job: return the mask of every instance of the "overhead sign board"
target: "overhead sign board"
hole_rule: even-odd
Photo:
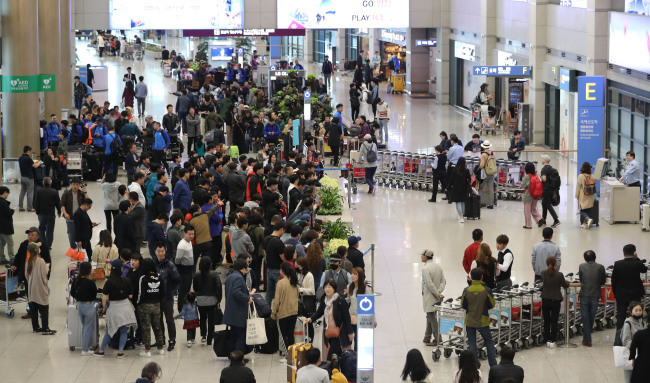
[[[52,92],[56,91],[56,79],[54,75],[39,74],[41,75],[23,76],[7,76],[5,75],[1,76],[1,91],[5,93],[23,93],[46,92]]]
[[[277,24],[278,28],[305,29],[366,28],[376,28],[380,26],[384,28],[409,28],[409,2],[392,0],[308,0],[304,1],[284,0],[277,0]]]
[[[482,75],[494,77],[531,77],[532,66],[474,66],[473,71],[474,75]]]
[[[475,61],[476,59],[475,55],[476,49],[475,45],[458,41],[456,41],[454,47],[455,57],[458,58],[469,61]]]
[[[416,40],[416,46],[429,47],[436,47],[437,45],[437,40]]]
[[[603,76],[580,76],[578,79],[578,166],[586,162],[595,165],[598,159],[603,157],[603,141],[606,98],[606,78]]]
[[[243,28],[244,23],[243,12],[244,14],[243,0],[227,0],[198,2],[169,0],[157,0],[153,2],[149,0],[109,0],[109,23],[110,29],[158,29],[162,30],[173,29],[204,29],[213,30],[217,28]]]

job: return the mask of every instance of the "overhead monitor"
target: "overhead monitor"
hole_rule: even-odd
[[[214,0],[199,2],[171,0],[109,0],[109,24],[111,29],[204,29],[243,28],[243,0]]]
[[[234,47],[220,46],[211,46],[211,52],[210,57],[212,61],[228,61],[232,60],[232,58],[234,51]]]
[[[302,29],[370,28],[409,28],[409,2],[394,0],[303,0],[299,1],[291,0],[277,0],[277,28]]]
[[[650,74],[650,38],[647,31],[650,30],[650,17],[642,16],[631,14],[610,12],[609,49],[609,63],[630,69],[645,73]]]

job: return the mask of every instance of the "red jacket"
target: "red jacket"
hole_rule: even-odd
[[[465,249],[462,263],[463,267],[468,275],[470,272],[470,268],[472,263],[476,258],[478,250],[479,247],[481,243],[479,242],[474,242],[471,244]]]

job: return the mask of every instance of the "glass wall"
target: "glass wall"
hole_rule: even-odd
[[[314,30],[312,34],[312,45],[313,49],[312,60],[319,63],[324,61],[324,56],[328,55],[332,61],[332,48],[334,35],[334,31],[328,30]]]
[[[616,170],[617,178],[621,174],[625,160],[625,156],[628,151],[634,151],[638,162],[642,166],[644,173],[643,191],[647,193],[650,180],[649,166],[650,162],[650,137],[647,131],[650,126],[650,96],[636,94],[633,89],[626,89],[610,86],[608,90],[608,119],[607,140],[609,152],[610,168]]]
[[[291,62],[295,59],[304,60],[304,36],[287,36],[281,38],[282,44],[282,57],[286,60]]]

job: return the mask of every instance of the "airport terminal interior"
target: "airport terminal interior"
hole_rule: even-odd
[[[636,244],[639,259],[650,259],[650,235],[641,213],[648,189],[650,154],[650,59],[645,32],[650,26],[650,9],[646,1],[614,0],[555,1],[493,0],[433,0],[379,1],[368,7],[360,1],[334,2],[336,12],[319,9],[318,1],[299,6],[288,0],[214,2],[205,13],[213,12],[206,28],[199,3],[175,16],[145,13],[142,0],[51,0],[62,13],[65,5],[69,14],[58,18],[55,29],[66,19],[72,28],[57,38],[71,41],[67,80],[91,66],[106,86],[93,92],[94,100],[120,106],[128,67],[148,85],[145,114],[160,122],[168,104],[176,105],[178,81],[167,73],[159,54],[162,47],[192,60],[202,42],[207,42],[209,65],[226,66],[213,50],[222,47],[248,64],[255,48],[269,70],[299,60],[306,72],[320,78],[325,55],[337,66],[327,90],[332,105],[343,104],[344,123],[351,124],[350,84],[355,82],[354,69],[346,65],[361,55],[369,60],[379,51],[378,96],[391,107],[385,152],[402,152],[424,157],[433,155],[442,131],[455,134],[465,146],[475,133],[491,143],[497,159],[506,159],[514,130],[521,130],[528,143],[519,160],[536,161],[539,174],[542,155],[547,155],[561,177],[560,202],[556,209],[561,224],[554,228],[552,240],[561,249],[561,272],[576,276],[585,251],[592,249],[605,268],[622,259],[625,244]],[[400,382],[408,350],[419,349],[431,371],[428,382],[452,382],[458,367],[459,355],[423,343],[426,319],[422,297],[422,251],[430,249],[445,275],[444,299],[461,297],[468,280],[461,261],[475,229],[483,229],[483,239],[496,255],[496,236],[506,234],[513,256],[512,283],[534,283],[531,254],[534,245],[543,240],[541,227],[524,228],[524,202],[502,188],[495,208],[480,208],[480,219],[459,222],[455,204],[448,204],[441,192],[432,204],[430,191],[405,186],[428,179],[407,176],[402,167],[396,172],[377,170],[375,194],[360,180],[350,199],[345,191],[344,211],[364,253],[374,245],[374,250],[364,256],[366,274],[376,295],[372,377],[368,382]],[[116,358],[116,349],[106,348],[106,357],[82,356],[79,347],[70,351],[67,324],[69,248],[65,219],[56,218],[52,248],[49,307],[50,328],[58,332],[51,337],[33,333],[25,304],[0,297],[0,380],[4,382],[135,382],[146,362],[156,361],[162,369],[161,382],[216,381],[229,361],[201,343],[186,348],[182,319],[176,319],[177,339],[176,349],[147,359],[138,355],[140,348],[125,351],[125,358]],[[59,72],[41,63],[26,64],[17,44],[37,44],[27,50],[46,58],[59,47],[39,48],[40,31],[16,38],[17,24],[28,25],[24,13],[38,9],[38,28],[46,28],[58,14],[41,12],[43,0],[2,0],[2,75],[9,77],[56,73],[56,92],[17,93],[2,77],[2,92],[4,185],[10,188],[15,250],[27,237],[25,230],[39,224],[35,212],[18,212],[20,182],[7,181],[7,165],[21,154],[23,145],[39,146],[38,122],[58,107],[76,115],[71,90],[65,95],[58,92],[70,85],[60,82]],[[517,351],[514,362],[525,370],[525,382],[625,382],[623,369],[615,368],[612,348],[616,331],[609,323],[593,333],[593,347],[584,347],[580,334],[568,339],[576,347],[546,347],[545,343]],[[608,174],[599,181],[600,220],[590,228],[582,227],[576,191],[579,168],[585,160],[595,167],[598,159],[606,157]],[[641,170],[640,191],[631,200],[604,196],[604,187],[622,176],[628,151],[634,151]],[[254,353],[246,355],[257,382],[287,382],[286,355]],[[135,42],[137,36],[148,49],[127,57],[104,50],[101,58],[96,43],[98,32]],[[89,218],[98,223],[90,242],[94,248],[105,225],[103,193],[97,181],[84,181],[94,202]],[[596,78],[601,86],[600,105],[583,105],[583,78]],[[488,84],[491,105],[498,107],[495,119],[473,105],[483,83]],[[613,212],[632,205],[633,219],[617,222]],[[340,170],[327,170],[344,191],[347,183]],[[487,359],[480,359],[483,382],[487,382],[490,367]],[[322,347],[322,327],[317,326],[314,347]],[[572,296],[570,316],[581,317]],[[134,113],[133,118],[141,128],[146,120]],[[104,319],[100,317],[100,340],[105,336]],[[126,172],[121,170],[118,182],[127,184]],[[504,334],[515,331],[513,325],[501,327]],[[348,153],[343,154],[342,166],[351,161]],[[223,279],[229,270],[224,266],[218,269]],[[392,59],[397,57],[402,69],[397,71]],[[143,258],[149,257],[148,248],[142,247]],[[14,310],[12,318],[5,314],[5,308]],[[156,21],[165,16],[166,28]],[[326,156],[325,167],[332,168]]]

